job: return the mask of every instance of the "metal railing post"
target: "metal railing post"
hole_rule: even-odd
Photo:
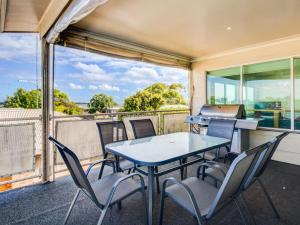
[[[51,79],[53,71],[53,45],[47,43],[44,37],[41,42],[41,46],[42,46],[41,50],[42,58],[41,56],[42,61],[41,66],[42,64],[42,163],[41,167],[42,169],[42,174],[41,181],[46,183],[49,179],[50,171],[50,156],[49,152],[50,146],[48,141],[48,137],[50,133],[51,106],[50,96],[51,96],[50,87]]]

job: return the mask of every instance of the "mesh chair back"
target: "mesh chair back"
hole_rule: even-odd
[[[152,119],[142,119],[140,120],[130,120],[130,122],[132,126],[135,139],[147,137],[155,136],[156,134],[153,124],[151,120]]]
[[[231,140],[232,140],[235,126],[236,122],[236,120],[224,119],[211,119],[208,125],[207,134],[207,135],[216,137],[225,138]]]
[[[234,197],[239,191],[244,180],[245,180],[249,170],[257,155],[267,148],[266,147],[267,143],[259,146],[253,149],[246,151],[242,153],[234,160],[229,169],[220,188],[212,205],[206,217],[209,218],[213,215],[217,208],[221,206],[228,201]]]
[[[105,149],[105,145],[111,143],[119,141],[128,140],[128,139],[124,123],[121,121],[112,121],[110,122],[98,122],[96,123],[99,133],[103,154],[104,156],[106,152]]]
[[[287,136],[289,133],[287,132],[285,132],[277,136],[271,141],[270,142],[269,147],[265,153],[265,154],[262,155],[255,172],[254,177],[254,178],[257,177],[261,176],[264,171],[266,167],[270,161],[276,150],[283,138]]]
[[[85,190],[87,194],[89,194],[93,201],[94,201],[98,204],[99,204],[93,190],[81,165],[80,162],[74,152],[73,152],[55,139],[49,136],[49,140],[53,142],[59,151],[71,175],[77,187]]]

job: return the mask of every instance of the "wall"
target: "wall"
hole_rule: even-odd
[[[292,57],[293,56],[300,56],[300,35],[259,44],[243,48],[225,52],[196,60],[192,65],[192,71],[191,73],[193,84],[191,88],[193,96],[192,99],[192,114],[194,115],[198,113],[202,105],[206,103],[206,82],[205,71],[235,66],[279,59]],[[300,165],[300,148],[295,147],[300,145],[300,134],[290,134],[286,139],[279,147],[273,158],[273,159],[294,164]],[[250,138],[250,145],[254,146],[278,134],[278,132],[258,130],[251,132]]]

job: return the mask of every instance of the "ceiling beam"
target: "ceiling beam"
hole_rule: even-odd
[[[41,18],[39,22],[38,28],[40,35],[40,37],[43,37],[55,23],[56,21],[62,13],[63,11],[66,7],[72,0],[52,0],[49,4],[47,8]]]
[[[7,0],[0,0],[0,32],[4,32],[5,22],[6,17],[7,5]]]

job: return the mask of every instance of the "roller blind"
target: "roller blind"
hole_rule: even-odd
[[[162,65],[181,68],[190,69],[191,63],[191,57],[183,56],[152,48],[138,44],[122,40],[117,38],[102,34],[97,34],[77,29],[77,28],[72,27],[62,33],[58,42],[56,43],[67,47],[71,47],[102,54],[111,56],[124,58],[147,62]]]

